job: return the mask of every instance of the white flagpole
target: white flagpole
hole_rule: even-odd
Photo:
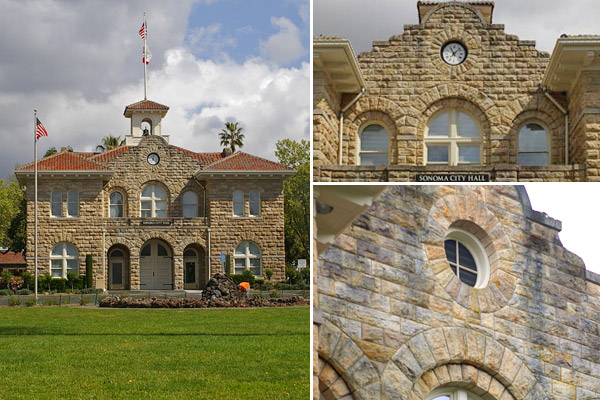
[[[38,197],[37,169],[37,136],[36,132],[37,128],[37,109],[34,109],[34,166],[34,218],[35,222],[34,243],[34,267],[35,265],[34,276],[35,281],[34,284],[34,290],[36,302],[37,304],[38,296],[38,251],[37,247],[38,241],[38,209],[37,205]]]
[[[148,33],[146,22],[146,14],[144,11],[144,26],[146,33],[145,31],[144,42],[144,58],[143,62],[144,66],[144,100],[147,100],[147,85],[146,81],[147,65],[147,51],[146,40]]]

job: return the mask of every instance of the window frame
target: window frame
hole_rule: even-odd
[[[190,189],[183,192],[182,197],[182,217],[189,218],[197,218],[198,216],[198,197],[197,193],[193,190]],[[194,208],[193,207],[194,212],[192,213],[195,215],[189,216],[185,215],[186,205],[189,206],[193,206]],[[193,196],[194,200],[194,204],[188,203],[186,203],[186,196],[189,198],[188,194]]]
[[[62,206],[62,191],[61,191],[57,189],[51,191],[50,202],[50,213],[51,217],[58,218],[63,217]],[[55,193],[58,193],[60,197],[60,201],[55,201],[54,197]],[[58,214],[54,214],[54,205],[58,205],[58,209],[59,213]]]
[[[446,240],[454,240],[457,242],[462,244],[471,254],[475,262],[477,270],[477,279],[473,288],[480,289],[487,287],[490,277],[490,262],[485,248],[481,242],[476,236],[469,232],[458,228],[450,228],[447,233],[444,239],[444,245]],[[446,260],[450,266],[450,261],[446,259]],[[455,274],[458,278],[460,273]],[[460,266],[460,268],[465,268],[469,270],[468,268]]]
[[[236,247],[234,251],[234,273],[238,275],[238,268],[236,264],[236,260],[244,260],[244,268],[239,273],[243,273],[243,271],[248,270],[252,271],[252,269],[257,267],[252,266],[250,260],[255,259],[259,259],[258,274],[252,274],[256,277],[261,277],[263,270],[262,256],[262,252],[260,248],[257,243],[250,241],[246,240],[241,242]],[[250,253],[251,244],[255,246],[258,250],[258,254],[254,254]],[[244,253],[238,253],[238,249],[243,246],[244,244]]]
[[[361,166],[386,166],[390,164],[390,130],[382,122],[378,121],[369,121],[362,126],[359,131],[358,138],[357,149],[358,147],[357,164]],[[387,136],[386,146],[386,150],[378,150],[380,151],[372,150],[362,150],[362,135],[366,129],[374,125],[376,125],[382,128],[382,130],[386,132]],[[386,164],[373,164],[371,165],[362,163],[362,154],[370,155],[377,154],[385,154],[386,158]]]
[[[233,217],[241,217],[245,216],[245,209],[244,192],[238,189],[237,189],[233,191],[232,196],[232,213]],[[236,203],[240,208],[241,206],[241,214],[236,214]],[[236,200],[236,193],[238,193],[241,195],[241,199]]]
[[[260,217],[261,213],[261,197],[260,193],[257,189],[253,189],[249,191],[248,199],[249,209],[249,216],[252,217]],[[257,208],[258,206],[258,212],[253,214],[252,210],[253,204],[255,204]],[[256,192],[257,199],[253,201],[252,198],[252,194]]]
[[[145,185],[140,193],[140,217],[145,218],[167,218],[168,216],[167,210],[169,197],[168,192],[163,186],[155,183],[152,183]],[[164,202],[165,206],[164,205],[164,216],[157,216],[156,213],[158,211],[163,211],[163,210],[157,210],[156,204],[159,202]],[[150,202],[150,216],[144,216],[143,212],[148,210],[142,207],[142,202]],[[156,188],[157,188],[163,191],[165,197],[163,198],[157,197],[155,196]],[[151,188],[151,193],[150,197],[144,197],[143,193],[147,188]]]
[[[67,193],[67,214],[66,216],[70,218],[78,218],[79,216],[79,192],[75,190],[69,190]],[[70,209],[72,204],[76,206],[76,212],[72,214]],[[76,196],[76,200],[72,202],[71,195],[73,192]]]
[[[517,130],[517,159],[516,161],[518,166],[548,166],[552,164],[551,143],[551,132],[547,125],[541,121],[536,119],[529,119],[524,122],[520,124]],[[545,131],[546,135],[546,151],[542,152],[536,151],[537,152],[527,151],[521,151],[521,132],[525,126],[530,124],[534,124],[539,126]],[[546,164],[521,164],[519,160],[519,156],[523,153],[530,154],[547,154]]]
[[[450,400],[483,400],[479,396],[470,391],[463,388],[447,387],[445,388],[437,389],[431,392],[424,400],[437,400],[439,397],[446,396],[450,398]]]
[[[79,274],[80,265],[79,264],[79,252],[77,248],[74,244],[67,242],[59,242],[54,246],[50,252],[49,260],[50,266],[50,273],[52,276],[52,278],[67,278],[67,273],[70,271]],[[54,276],[53,271],[58,269],[53,267],[53,261],[61,261],[61,276]],[[68,260],[75,260],[77,264],[77,269],[74,271],[68,268]],[[67,245],[72,246],[75,251],[75,256],[67,254]],[[61,255],[54,255],[54,250],[59,246],[61,246]]]
[[[125,197],[122,192],[118,190],[113,190],[115,191],[110,192],[109,197],[109,215],[108,213],[109,218],[121,218],[125,216]],[[111,214],[111,210],[113,206],[118,207],[120,206],[121,210],[121,214],[120,216],[118,215],[113,217]],[[112,202],[112,197],[115,193],[121,196],[121,204],[115,203]]]
[[[483,165],[482,159],[483,157],[483,130],[480,121],[474,117],[472,113],[465,109],[460,107],[451,107],[449,108],[444,108],[431,115],[428,120],[425,128],[424,137],[424,165],[445,165],[449,166],[468,165]],[[465,114],[473,121],[477,128],[479,133],[479,137],[464,137],[458,136],[459,131],[458,126],[459,113]],[[448,125],[447,123],[448,132],[448,136],[430,136],[429,133],[431,121],[441,114],[449,112]],[[459,161],[459,149],[461,145],[474,146],[479,146],[479,160],[476,162],[471,162]],[[442,146],[445,145],[448,147],[448,162],[436,161],[428,161],[428,152],[429,146]]]

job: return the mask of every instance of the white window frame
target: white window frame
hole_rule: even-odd
[[[239,190],[234,190],[232,196],[232,215],[235,217],[242,217],[245,215],[244,210],[245,209],[244,205],[244,195],[243,191]],[[241,208],[241,213],[236,213],[236,205]],[[240,199],[236,199],[236,194],[242,198]]]
[[[360,130],[358,137],[358,157],[357,161],[358,165],[362,165],[362,154],[386,154],[386,164],[377,164],[374,166],[384,166],[389,165],[389,161],[390,159],[389,155],[390,141],[390,131],[386,128],[384,124],[376,121],[370,121],[363,126]],[[387,134],[386,150],[384,151],[362,150],[362,135],[365,129],[373,125],[376,125],[382,128]]]
[[[125,213],[124,214],[125,206],[125,198],[121,192],[119,191],[112,191],[109,195],[109,217],[113,218],[117,218],[124,217]],[[113,217],[111,215],[111,211],[112,207],[120,207],[121,212],[119,216]],[[113,194],[117,194],[122,197],[121,198],[121,204],[115,203],[112,202],[112,198]]]
[[[259,217],[261,214],[261,197],[259,191],[255,189],[254,189],[249,192],[249,215],[252,217]],[[259,212],[255,213],[252,212],[253,204],[255,204]],[[256,193],[256,197],[258,197],[254,200],[252,199],[253,193]]]
[[[476,236],[464,230],[455,228],[450,228],[448,231],[444,240],[454,240],[464,245],[474,258],[477,269],[477,279],[473,288],[479,289],[484,288],[488,285],[490,277],[490,265],[487,253],[483,245]],[[462,269],[463,267],[458,267]]]
[[[521,164],[519,161],[519,155],[522,153],[533,154],[546,154],[547,156],[546,164],[541,164],[529,165],[532,166],[546,166],[551,165],[551,147],[550,143],[551,139],[550,130],[547,125],[540,121],[535,119],[530,119],[520,125],[517,131],[517,164],[520,165],[526,166],[526,164]],[[521,138],[521,131],[525,126],[530,124],[534,124],[539,126],[543,128],[546,134],[546,152],[541,152],[521,151],[520,147],[521,143],[520,136]]]
[[[71,272],[79,273],[79,253],[76,246],[71,243],[65,242],[60,242],[55,245],[52,249],[50,253],[50,272],[53,278],[67,278],[67,272],[69,272],[68,265],[68,260],[77,260],[77,270]],[[62,260],[62,272],[60,277],[54,276],[53,271],[55,268],[52,267],[52,262],[58,260]],[[73,247],[75,251],[75,255],[67,255],[67,244]],[[60,245],[61,255],[53,255],[54,251]]]
[[[78,191],[74,190],[69,190],[67,193],[67,217],[79,217],[79,195]],[[71,213],[71,209],[70,211],[71,206],[72,206],[76,207],[74,213]],[[76,197],[75,201],[70,197],[74,194]]]
[[[198,217],[198,195],[192,190],[188,190],[183,193],[182,198],[182,217],[190,218],[194,218]],[[186,206],[190,207],[193,206],[193,215],[186,215]],[[193,203],[188,201],[190,201],[190,196],[193,196]],[[186,201],[186,197],[188,198]]]
[[[262,252],[260,248],[256,243],[249,241],[242,241],[236,248],[234,252],[234,273],[238,274],[237,266],[235,261],[241,259],[245,260],[244,263],[244,269],[239,272],[240,274],[245,270],[251,270],[252,267],[250,263],[250,259],[259,259],[259,269],[258,274],[253,274],[258,277],[262,276],[263,263],[262,262]],[[250,244],[253,244],[258,250],[258,254],[250,254]],[[243,246],[244,253],[238,253],[238,249]]]
[[[482,400],[480,397],[469,391],[463,388],[453,388],[449,387],[449,388],[436,389],[427,396],[425,400],[436,400],[442,396],[446,396],[450,398],[450,400]]]
[[[446,165],[450,166],[465,165],[482,165],[483,149],[483,134],[481,126],[479,122],[472,114],[461,108],[446,108],[437,112],[430,117],[425,130],[424,139],[424,165]],[[458,136],[458,113],[463,113],[473,120],[478,129],[479,133],[479,137],[462,137]],[[429,123],[441,113],[449,112],[448,131],[448,136],[429,136]],[[479,162],[459,162],[459,145],[479,146]],[[428,162],[428,148],[430,145],[435,146],[448,146],[448,162]]]
[[[140,216],[146,218],[163,218],[167,217],[167,201],[168,195],[166,190],[162,187],[158,185],[154,184],[150,184],[145,186],[140,194]],[[164,216],[157,217],[156,212],[161,210],[157,210],[156,206],[157,202],[165,202]],[[150,216],[143,216],[143,211],[148,211],[142,208],[142,202],[149,201],[151,206],[150,211]],[[147,188],[151,188],[151,193],[149,197],[143,197],[143,191]],[[164,194],[165,197],[163,198],[156,196],[156,188],[160,189]]]
[[[62,209],[62,192],[59,190],[54,190],[51,192],[50,207],[51,217],[61,217],[63,216]],[[53,209],[55,205],[58,205],[58,209],[59,213],[54,215],[53,210]],[[55,197],[55,194],[58,194],[60,198],[60,201],[56,201],[54,197]]]

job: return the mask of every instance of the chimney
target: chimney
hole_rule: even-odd
[[[61,147],[61,152],[67,152],[69,150],[68,147]]]
[[[222,152],[222,157],[224,158],[232,155],[232,151],[231,148],[227,147],[228,148],[224,148]]]

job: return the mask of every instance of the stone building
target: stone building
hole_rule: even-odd
[[[314,324],[314,398],[324,399],[497,400],[600,399],[600,276],[588,271],[580,258],[563,247],[559,238],[562,223],[532,209],[525,188],[517,186],[390,186],[374,201],[379,189],[372,187],[319,186],[316,192],[314,244],[321,254],[317,266]],[[347,229],[340,220],[348,222],[362,212]]]
[[[404,32],[386,40],[373,42],[372,50],[355,56],[349,40],[339,37],[314,37],[313,138],[314,181],[600,181],[600,159],[598,135],[600,131],[600,36],[560,36],[552,54],[536,50],[535,41],[523,40],[504,31],[504,25],[492,22],[494,2],[434,2],[418,1],[418,25],[404,25]]]
[[[202,289],[212,275],[224,269],[223,256],[229,258],[234,273],[249,269],[259,278],[267,268],[274,270],[274,280],[284,280],[285,257],[283,180],[295,173],[291,169],[267,160],[241,152],[205,153],[188,150],[169,144],[169,137],[162,134],[161,123],[169,107],[147,100],[126,106],[124,116],[131,119],[131,130],[121,147],[100,153],[72,152],[67,149],[38,161],[38,267],[41,274],[49,273],[54,277],[66,277],[68,272],[85,273],[85,255],[93,256],[93,281],[95,287],[110,289]],[[27,267],[32,272],[34,268],[34,164],[30,163],[14,170],[19,182],[27,187]]]

